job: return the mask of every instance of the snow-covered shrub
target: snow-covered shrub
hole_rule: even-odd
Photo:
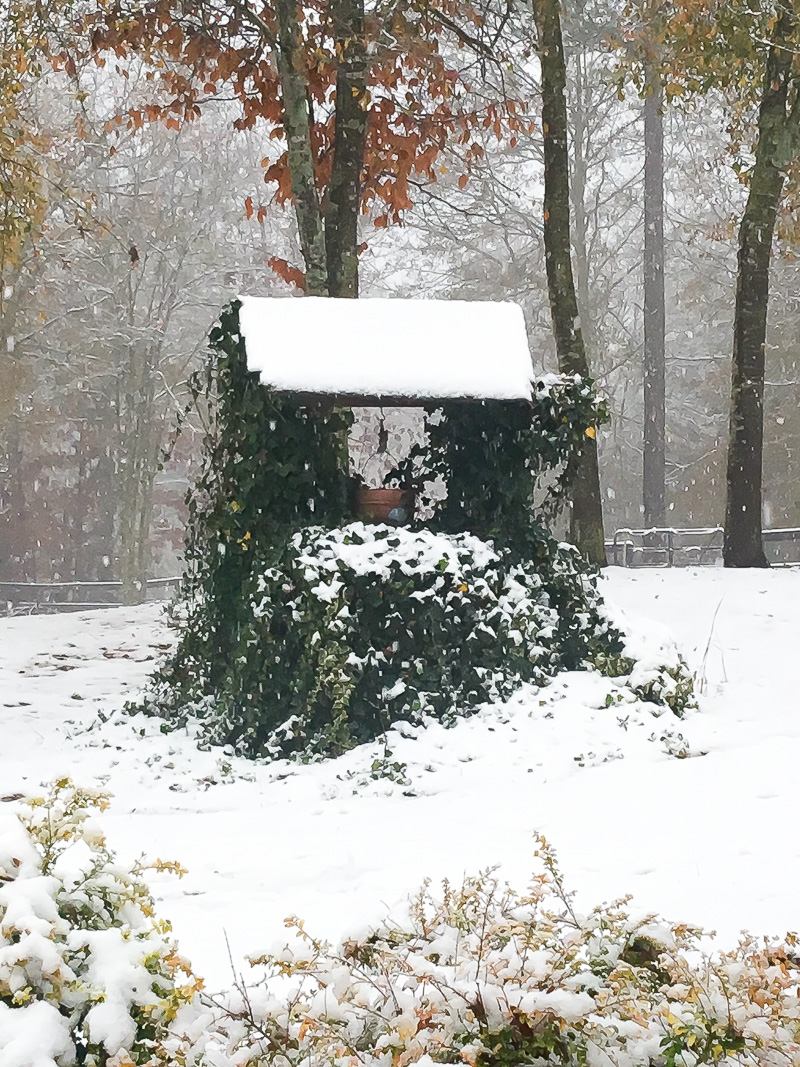
[[[582,914],[565,888],[552,848],[538,837],[539,868],[526,893],[516,894],[490,871],[434,895],[427,883],[402,911],[346,938],[336,948],[311,936],[298,918],[288,921],[294,940],[252,960],[258,970],[252,983],[209,998],[181,959],[165,925],[153,918],[153,903],[137,869],[118,866],[88,814],[106,803],[105,795],[76,788],[65,778],[44,798],[0,819],[0,1067],[402,1067],[465,1063],[473,1067],[745,1067],[798,1067],[800,1063],[800,957],[796,934],[780,942],[744,937],[732,951],[706,955],[700,929],[629,915],[627,898]]]
[[[695,1067],[705,1064],[797,1067],[800,1062],[800,969],[794,937],[779,945],[744,939],[735,950],[709,958],[699,951],[700,930],[629,917],[625,899],[581,915],[563,886],[552,849],[540,839],[538,852],[545,864],[525,895],[517,895],[488,873],[435,896],[425,886],[402,920],[389,921],[334,948],[311,937],[295,919],[296,943],[252,961],[266,970],[260,984],[239,988],[229,999],[218,1025],[218,1063],[240,1067],[292,1067],[321,1063],[336,1067],[400,1067],[466,1063],[475,1067],[612,1067]]]
[[[142,877],[142,866],[126,867],[115,862],[89,812],[106,807],[106,794],[78,788],[63,778],[46,797],[26,800],[0,823],[0,1067],[130,1067],[134,1065],[173,1067],[195,1061],[175,1028],[177,1018],[191,1007],[201,986],[177,951],[167,924],[154,918],[153,900]],[[172,864],[159,864],[159,868],[178,869]]]
[[[651,620],[637,620],[634,625],[615,607],[604,602],[603,611],[611,626],[622,635],[623,644],[621,651],[609,653],[606,648],[593,654],[593,664],[607,676],[616,678],[624,677],[628,688],[642,700],[668,708],[679,716],[696,705],[693,680],[674,640],[669,633],[654,625]]]
[[[574,549],[546,540],[550,555],[526,565],[509,551],[467,534],[449,535],[354,523],[337,529],[309,528],[296,533],[275,565],[264,568],[251,589],[252,620],[242,632],[231,661],[230,684],[215,701],[194,706],[212,740],[234,744],[247,754],[276,756],[297,753],[335,754],[377,736],[398,720],[418,722],[431,715],[447,723],[491,700],[507,698],[524,682],[545,682],[560,670],[578,667],[596,654],[614,655],[622,650],[620,635],[603,616],[594,578],[587,576]]]

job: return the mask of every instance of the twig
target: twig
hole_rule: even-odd
[[[707,686],[706,665],[716,621],[722,604],[724,600],[724,593],[717,606],[713,616],[707,642],[701,664],[700,670],[698,676],[698,690],[702,695],[706,694]]]

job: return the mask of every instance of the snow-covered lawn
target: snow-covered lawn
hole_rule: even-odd
[[[184,951],[211,988],[230,984],[230,953],[234,963],[282,938],[284,916],[301,914],[310,930],[331,938],[384,912],[428,876],[455,878],[496,863],[521,888],[532,866],[532,833],[541,830],[557,849],[567,879],[587,905],[631,892],[635,908],[715,928],[730,943],[742,927],[773,935],[800,927],[797,905],[800,857],[796,824],[800,802],[800,571],[612,571],[605,580],[606,596],[629,613],[671,629],[704,691],[700,709],[681,723],[668,713],[654,719],[640,704],[617,703],[613,684],[597,675],[573,674],[445,730],[437,727],[391,735],[389,762],[405,765],[395,781],[371,777],[372,762],[384,755],[381,746],[370,746],[327,764],[258,766],[217,751],[202,752],[186,734],[161,734],[159,721],[114,714],[152,670],[171,639],[155,607],[0,620],[0,796],[32,791],[42,782],[67,773],[83,785],[106,782],[116,801],[103,818],[111,844],[126,858],[139,854],[181,861],[190,871],[183,880],[154,876],[161,912],[172,921]],[[683,748],[691,755],[681,760],[666,753]]]

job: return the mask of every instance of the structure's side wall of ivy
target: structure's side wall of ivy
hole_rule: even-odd
[[[432,527],[448,533],[471,532],[511,548],[523,558],[536,558],[543,548],[545,525],[555,516],[574,477],[584,439],[605,417],[605,406],[597,401],[591,384],[578,377],[545,379],[536,384],[532,403],[493,401],[462,403],[451,401],[429,410],[427,422],[429,445],[426,456],[418,449],[417,463],[447,483],[447,498],[435,508]]]
[[[201,473],[188,496],[189,518],[186,547],[186,566],[179,608],[188,616],[182,624],[179,648],[167,671],[178,691],[205,689],[211,694],[224,685],[243,626],[247,627],[251,609],[246,594],[254,568],[263,568],[279,556],[290,534],[308,524],[339,525],[347,513],[347,472],[342,443],[351,422],[351,412],[326,408],[301,408],[267,390],[247,368],[244,342],[239,329],[239,302],[232,303],[210,335],[212,353],[204,372],[192,381],[194,400],[208,409],[209,427],[204,441]]]
[[[510,551],[467,534],[447,535],[355,523],[337,529],[309,528],[293,537],[276,565],[265,569],[250,590],[251,620],[237,650],[226,685],[212,707],[196,709],[207,737],[253,756],[334,755],[378,736],[397,720],[420,722],[429,716],[449,723],[490,701],[507,698],[525,682],[545,683],[561,670],[578,668],[598,653],[617,657],[624,647],[619,634],[603,615],[601,598],[575,550],[551,542],[546,564],[517,562]]]

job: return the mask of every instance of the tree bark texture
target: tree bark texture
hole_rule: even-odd
[[[566,76],[559,4],[560,0],[534,0],[533,7],[538,39],[538,52],[541,64],[542,124],[544,147],[544,240],[549,299],[559,367],[562,373],[589,378],[589,369],[581,330],[571,261],[569,171],[567,136]],[[605,565],[605,551],[596,438],[586,437],[578,473],[573,487],[570,535],[580,551],[592,562],[600,566]]]
[[[581,325],[581,331],[588,357],[592,355],[596,341],[594,325],[591,317],[589,231],[589,212],[587,204],[589,163],[587,158],[588,132],[588,117],[591,106],[589,94],[589,84],[585,67],[586,57],[584,51],[578,51],[574,61],[574,88],[572,100],[572,177],[570,188],[573,227],[571,235],[575,258],[575,277],[577,302]]]
[[[364,32],[364,0],[332,0],[331,8],[336,49],[339,65],[337,75],[332,171],[328,189],[325,213],[325,237],[328,292],[331,297],[354,298],[358,296],[358,222],[360,210],[361,180],[366,140],[368,114],[366,108],[367,59]]]
[[[664,526],[666,519],[665,383],[665,288],[663,95],[660,75],[651,66],[646,74],[646,94],[644,104],[644,308],[643,489],[644,525],[650,527]]]
[[[723,555],[726,567],[767,567],[762,541],[761,495],[762,491],[763,416],[766,328],[769,292],[769,268],[772,242],[784,175],[780,164],[786,160],[787,142],[795,138],[796,115],[787,116],[787,101],[793,51],[794,14],[784,10],[776,25],[768,57],[758,121],[758,140],[747,202],[740,226],[735,308],[732,383],[727,470],[727,495]]]
[[[125,604],[134,604],[144,600],[150,560],[149,534],[153,512],[153,486],[158,463],[159,437],[153,417],[157,368],[160,363],[158,350],[150,343],[134,343],[128,345],[128,357],[119,376],[116,409],[119,446],[116,475],[119,495],[118,528],[119,566]],[[129,323],[133,325],[134,294],[129,290]]]
[[[300,9],[296,0],[276,0],[276,10],[278,23],[277,62],[284,108],[284,122],[292,190],[300,244],[305,266],[307,295],[328,296],[325,238],[320,202],[316,182],[314,155],[311,139],[311,119],[299,27]]]

